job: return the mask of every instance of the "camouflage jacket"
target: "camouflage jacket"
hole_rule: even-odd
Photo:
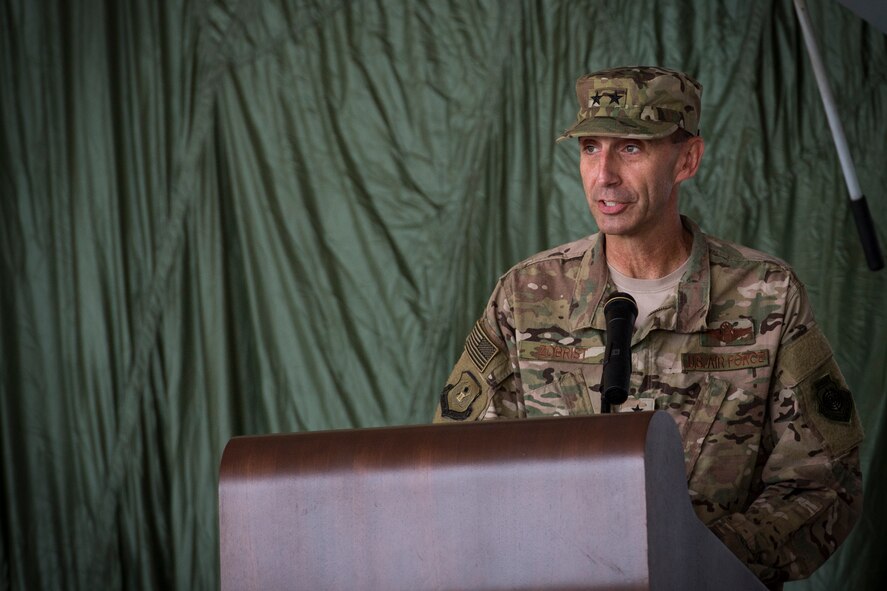
[[[817,568],[847,536],[862,508],[862,483],[857,450],[863,435],[850,393],[824,336],[816,325],[803,286],[786,263],[762,253],[704,235],[691,220],[683,219],[694,238],[689,264],[675,294],[635,330],[632,341],[632,370],[629,401],[614,410],[625,411],[664,409],[675,419],[684,443],[685,465],[692,505],[700,519],[767,584],[804,577]],[[602,304],[615,289],[608,279],[603,237],[597,234],[539,254],[513,267],[498,283],[484,313],[467,338],[465,348],[441,395],[435,421],[598,413],[606,326]]]

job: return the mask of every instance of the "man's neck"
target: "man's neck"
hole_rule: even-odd
[[[652,237],[607,235],[605,244],[607,263],[626,276],[639,279],[657,279],[668,275],[682,265],[688,258],[692,248],[693,238],[691,233],[685,229],[678,218],[677,223],[667,232],[658,234]]]

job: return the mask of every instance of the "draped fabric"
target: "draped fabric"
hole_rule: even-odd
[[[1,0],[0,22],[0,589],[215,589],[218,585],[217,470],[223,447],[232,435],[428,423],[443,382],[498,276],[527,255],[595,231],[579,182],[577,147],[553,141],[575,118],[574,80],[594,68],[643,63],[683,69],[703,83],[702,133],[708,142],[701,172],[682,188],[682,210],[710,233],[777,255],[795,266],[854,394],[867,434],[862,453],[867,502],[862,520],[838,554],[810,579],[787,589],[873,589],[885,576],[887,471],[877,452],[885,446],[885,388],[887,384],[887,272],[868,272],[846,201],[846,190],[791,2],[634,1],[325,1],[151,0],[143,2]],[[809,0],[810,9],[851,148],[883,245],[887,242],[887,37],[832,0]]]

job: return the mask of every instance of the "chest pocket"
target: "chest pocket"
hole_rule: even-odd
[[[587,365],[580,369],[575,365],[559,364],[549,364],[537,370],[524,368],[522,374],[531,378],[525,381],[523,393],[527,416],[537,416],[554,415],[558,416],[595,414],[599,412],[600,386],[598,382],[594,382],[594,375],[600,375],[600,365]],[[585,367],[593,368],[591,381],[585,371]]]
[[[592,394],[582,371],[574,371],[562,374],[558,380],[557,385],[563,399],[565,405],[570,415],[583,415],[600,413],[599,404],[600,395],[595,396],[595,403],[593,403]]]

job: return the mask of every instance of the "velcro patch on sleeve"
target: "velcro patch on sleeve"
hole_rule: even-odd
[[[805,417],[820,435],[834,458],[842,455],[860,443],[864,435],[852,396],[846,385],[833,358],[829,360],[803,381],[796,388]]]
[[[818,327],[814,326],[803,335],[785,347],[779,354],[779,379],[786,387],[793,387],[804,380],[814,371],[828,361],[832,354],[828,341]]]
[[[464,371],[451,383],[447,384],[441,395],[441,415],[456,420],[464,420],[470,417],[472,413],[472,405],[482,392],[482,386],[479,378],[470,371]]]
[[[488,338],[481,324],[482,320],[478,320],[466,340],[465,347],[466,352],[480,372],[484,372],[499,350],[497,346]]]
[[[463,352],[453,369],[440,396],[440,401],[435,417],[435,422],[442,420],[479,420],[490,405],[494,389],[513,373],[506,351],[493,340],[483,317],[475,324],[466,340]]]
[[[435,416],[435,422],[451,420],[459,421],[474,420],[480,419],[490,404],[491,396],[491,388],[477,371],[467,352],[463,352],[452,371],[446,385],[441,392],[439,404]]]

